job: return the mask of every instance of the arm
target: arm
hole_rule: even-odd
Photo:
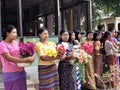
[[[0,43],[0,55],[4,57],[2,58],[5,58],[8,62],[21,63],[28,63],[33,61],[34,59],[34,57],[29,57],[22,59],[24,58],[21,58],[13,56],[9,53],[9,49],[2,43]]]
[[[74,40],[74,42],[75,44],[80,45],[80,42],[78,40]]]
[[[110,43],[111,48],[114,52],[118,52],[118,51],[115,47],[113,43]]]
[[[33,62],[34,58],[32,55],[32,57],[24,58],[20,58],[11,56],[9,52],[7,52],[2,54],[1,54],[7,61],[17,63],[28,63]]]
[[[73,55],[68,55],[70,56],[66,56],[65,59],[69,60],[74,59]]]
[[[60,58],[61,62],[63,60],[70,60],[75,58],[72,53],[70,55],[66,55],[66,54],[61,56]]]
[[[55,60],[60,58],[60,56],[55,57],[45,56],[41,56],[40,59],[46,61]]]
[[[56,55],[58,56],[54,58],[54,57],[47,56],[43,53],[45,53],[43,47],[43,45],[39,43],[37,45],[36,43],[35,50],[37,54],[39,59],[46,61],[55,60],[59,58],[60,56],[61,55]]]

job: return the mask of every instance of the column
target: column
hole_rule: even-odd
[[[54,0],[54,2],[55,8],[54,6],[55,10],[55,35],[59,35],[60,34],[61,26],[61,18],[60,11],[59,0]]]
[[[48,27],[47,28],[50,36],[52,36],[53,23],[53,15],[51,14],[52,15],[48,15],[47,18],[48,21],[47,24]]]
[[[86,8],[87,6],[86,15],[86,19],[87,17],[86,21],[87,29],[86,27],[86,32],[91,31],[92,31],[92,15],[91,4],[91,0],[89,1],[87,1]]]
[[[61,29],[64,30],[65,30],[64,21],[65,17],[64,19],[64,10],[61,8]],[[61,7],[63,6],[63,0],[61,0]]]
[[[78,6],[77,13],[78,11],[77,15],[78,13],[77,18],[77,30],[78,28],[81,32],[81,8],[79,4]]]
[[[22,0],[17,0],[17,8],[18,20],[18,31],[20,31],[20,38],[23,38],[23,28],[22,15]]]
[[[1,5],[2,10],[1,8],[2,12],[1,10],[2,15],[1,13],[2,17],[2,27],[6,28],[5,27],[7,26],[6,17],[6,0],[0,0],[2,4]]]
[[[70,25],[69,28],[70,26],[70,31],[74,30],[73,29],[73,11],[72,7],[69,11],[70,15]]]
[[[1,21],[2,17],[1,19],[1,0],[0,1],[0,42],[2,39],[2,32],[1,23],[2,25]]]
[[[43,22],[43,26],[46,28],[48,28],[47,24],[48,20],[47,19],[47,15],[45,15]]]

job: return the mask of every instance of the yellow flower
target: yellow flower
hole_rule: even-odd
[[[57,56],[57,52],[55,48],[56,47],[50,46],[48,47],[46,47],[45,52],[45,54],[46,56],[55,57]]]

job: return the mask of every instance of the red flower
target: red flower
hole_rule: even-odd
[[[57,52],[63,54],[63,56],[66,52],[65,47],[61,44],[62,45],[58,45],[56,48]]]

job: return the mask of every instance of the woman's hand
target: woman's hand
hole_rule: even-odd
[[[63,54],[60,52],[59,51],[56,58],[58,59],[60,58],[65,54]]]
[[[60,62],[61,61],[65,60],[66,56],[65,54],[60,58]]]
[[[30,56],[30,57],[25,58],[27,63],[32,63],[34,60],[35,59],[34,56]]]

